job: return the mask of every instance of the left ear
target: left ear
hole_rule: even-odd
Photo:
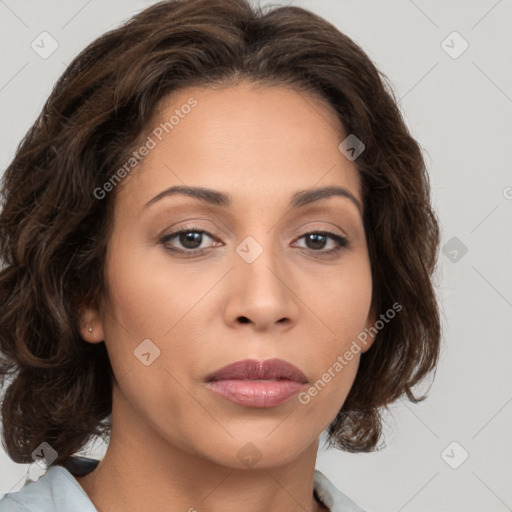
[[[378,334],[374,332],[371,328],[372,326],[375,330],[375,326],[377,319],[377,315],[374,308],[372,307],[368,315],[367,321],[365,327],[365,332],[367,336],[362,344],[361,349],[361,353],[368,351],[374,342]]]

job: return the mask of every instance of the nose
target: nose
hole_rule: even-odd
[[[228,297],[224,313],[226,323],[232,327],[238,327],[242,324],[250,324],[253,330],[258,332],[273,329],[288,330],[296,324],[299,314],[299,294],[298,285],[294,281],[290,266],[284,260],[284,256],[277,254],[268,247],[264,247],[262,253],[253,261],[249,263],[235,253],[235,267],[229,274],[227,291]]]

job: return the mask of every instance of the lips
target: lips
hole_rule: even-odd
[[[206,381],[233,380],[279,380],[284,379],[304,383],[309,382],[303,372],[293,365],[281,359],[271,359],[263,361],[249,359],[247,360],[239,361],[224,367],[207,377]]]
[[[230,364],[211,374],[206,379],[206,387],[211,391],[237,404],[249,407],[274,407],[286,401],[302,389],[308,380],[304,373],[292,364],[280,359],[273,359],[262,361],[250,359]]]

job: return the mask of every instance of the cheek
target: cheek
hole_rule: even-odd
[[[132,245],[130,250],[124,246],[116,249],[116,254],[124,256],[111,259],[107,267],[109,298],[109,304],[119,323],[130,333],[138,336],[162,338],[201,300],[222,274],[213,270],[201,275],[190,265],[173,263],[161,247],[152,247],[149,252],[147,246],[136,247]]]
[[[341,261],[340,265],[329,271],[324,270],[313,277],[309,277],[305,280],[303,296],[307,298],[306,304],[324,325],[324,332],[330,332],[332,341],[328,350],[343,350],[345,344],[365,328],[370,310],[372,295],[372,279],[369,259],[366,251],[354,251]]]
[[[306,295],[309,299],[308,304],[318,312],[318,317],[322,320],[323,336],[318,338],[322,343],[316,343],[314,350],[309,346],[310,358],[310,366],[314,371],[314,380],[299,398],[299,402],[310,409],[310,414],[318,414],[328,419],[326,425],[332,421],[343,404],[355,379],[361,354],[365,347],[358,338],[368,325],[368,318],[372,295],[372,282],[370,265],[368,258],[359,256],[346,261],[346,266],[329,279],[320,280],[324,285],[319,292],[318,287],[312,287]]]
[[[214,276],[210,276],[206,283],[185,274],[171,265],[148,264],[141,251],[133,250],[129,254],[124,248],[118,247],[116,253],[125,256],[112,258],[107,264],[108,312],[104,317],[105,341],[114,373],[119,387],[116,391],[119,406],[126,415],[133,410],[142,418],[151,418],[155,424],[162,421],[169,426],[174,418],[186,416],[190,401],[190,397],[185,390],[189,386],[182,374],[175,369],[176,361],[183,374],[193,363],[193,354],[187,342],[188,313],[198,301],[198,294],[204,294],[212,285]],[[148,352],[150,365],[143,364],[143,354]]]
[[[194,358],[201,349],[201,339],[211,338],[211,333],[203,333],[209,302],[207,295],[226,271],[211,269],[202,274],[184,264],[172,264],[161,247],[152,248],[153,257],[149,258],[147,246],[139,247],[125,243],[116,247],[115,253],[107,262],[106,270],[108,295],[107,312],[104,317],[105,340],[114,372],[118,380],[128,373],[132,376],[146,369],[153,375],[157,368],[165,373],[146,382],[148,386],[154,388],[154,382],[166,382],[169,390],[168,375],[163,368],[168,369],[183,381],[182,375],[194,364]],[[148,339],[152,341],[149,348],[159,355],[151,366],[145,366],[134,356],[142,342]],[[217,311],[211,305],[209,311]]]

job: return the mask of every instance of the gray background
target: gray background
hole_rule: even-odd
[[[342,0],[300,0],[275,3],[301,6],[317,12],[359,43],[393,84],[408,126],[423,148],[431,176],[434,206],[441,220],[444,252],[440,253],[438,287],[443,319],[443,354],[428,400],[419,405],[401,402],[393,405],[386,417],[386,449],[372,454],[353,454],[321,449],[317,465],[339,488],[369,512],[496,511],[512,510],[512,393],[510,365],[512,357],[512,269],[512,148],[512,1]],[[153,2],[138,0],[74,0],[65,2],[32,0],[0,0],[0,116],[1,170],[8,165],[20,140],[36,117],[55,82],[72,58],[93,39]],[[37,464],[15,465],[0,448],[0,494],[21,488],[26,478],[43,474]],[[48,31],[58,43],[57,51],[44,60],[30,46],[42,31]],[[106,446],[98,442],[82,452],[101,459]],[[466,40],[470,47],[458,56]],[[462,36],[449,36],[454,30]]]

